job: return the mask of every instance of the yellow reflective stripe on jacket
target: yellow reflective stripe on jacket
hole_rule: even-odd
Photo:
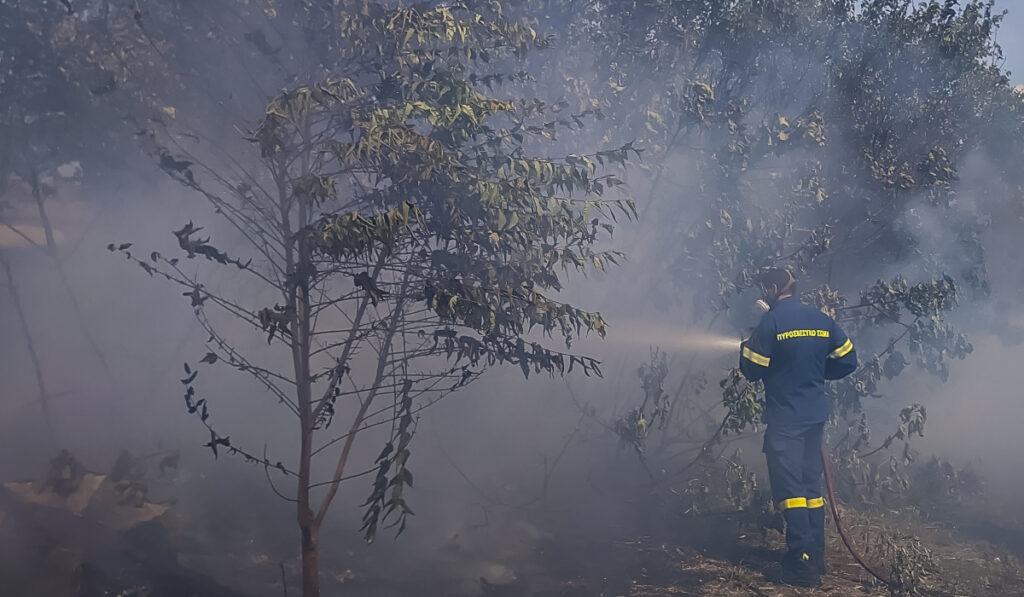
[[[813,329],[797,329],[777,334],[776,341],[781,341],[793,338],[812,337],[829,338],[831,333],[827,330]]]
[[[791,498],[784,500],[779,503],[779,507],[780,511],[783,511],[794,508],[808,508],[808,502],[807,498],[801,497],[797,497],[795,498]]]
[[[811,509],[820,508],[824,507],[825,502],[821,496],[817,498],[812,498],[807,500],[807,508]]]
[[[762,355],[752,350],[748,347],[744,346],[742,350],[742,356],[752,362],[763,367],[768,367],[770,363],[770,358]]]
[[[829,354],[829,358],[840,358],[845,356],[853,350],[853,344],[851,340],[847,338],[846,342],[836,349]]]

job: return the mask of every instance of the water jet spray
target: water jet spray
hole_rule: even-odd
[[[732,336],[707,332],[694,332],[675,329],[665,326],[630,325],[628,328],[616,331],[608,337],[613,341],[631,345],[638,345],[657,346],[665,350],[672,350],[714,352],[722,353],[735,351],[739,352],[741,339]]]

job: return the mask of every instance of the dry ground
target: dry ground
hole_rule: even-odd
[[[878,596],[901,595],[898,588],[893,592],[862,569],[847,551],[831,524],[829,530],[829,572],[818,589],[804,589],[778,586],[769,580],[777,571],[777,557],[784,544],[783,536],[776,531],[746,532],[729,520],[717,525],[692,525],[704,531],[685,538],[681,546],[662,543],[655,544],[647,537],[624,545],[647,553],[646,565],[641,567],[627,593],[632,597],[688,596],[728,597],[752,596],[763,597],[796,597],[814,595],[844,596],[849,595]],[[1019,559],[1002,546],[966,539],[957,530],[904,513],[874,512],[871,516],[844,509],[844,519],[858,548],[862,550],[868,562],[884,575],[893,574],[891,555],[883,553],[880,537],[896,537],[897,544],[906,545],[916,536],[927,555],[926,573],[921,576],[917,594],[936,596],[1003,597],[1024,595],[1024,577]],[[717,536],[709,548],[700,549],[701,536],[716,531]]]
[[[325,595],[388,597],[618,597],[705,596],[709,597],[900,596],[915,594],[934,597],[995,597],[1024,596],[1024,575],[1019,558],[1024,553],[1024,526],[989,510],[948,512],[930,521],[914,513],[872,510],[870,514],[844,509],[845,524],[870,563],[885,574],[923,564],[916,593],[891,590],[857,566],[830,525],[829,572],[818,589],[786,588],[772,583],[784,538],[776,530],[762,531],[741,514],[667,515],[670,506],[643,503],[639,520],[620,520],[617,528],[584,533],[550,531],[552,520],[526,523],[518,517],[477,530],[478,536],[463,535],[431,551],[401,556],[417,565],[403,574],[374,564],[356,548],[343,557],[324,557]],[[200,534],[198,522],[177,517],[173,506],[167,514],[124,533],[95,517],[78,514],[0,488],[0,594],[88,597],[111,594],[109,589],[144,585],[152,587],[139,595],[176,597],[185,586],[189,594],[204,597],[246,595],[276,597],[283,595],[282,570],[292,578],[290,594],[294,597],[297,575],[290,542],[278,536],[279,552],[268,555],[269,539],[254,540],[242,530],[262,527],[266,520],[226,521],[227,529]],[[885,537],[895,538],[895,546],[920,546],[900,565]],[[8,593],[17,570],[21,589]],[[402,540],[387,552],[396,555]]]

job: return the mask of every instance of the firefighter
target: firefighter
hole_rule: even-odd
[[[796,296],[796,281],[789,271],[776,268],[763,273],[759,279],[764,306],[768,308],[749,339],[741,344],[740,368],[749,381],[763,380],[766,399],[764,444],[771,490],[776,507],[782,512],[786,523],[786,551],[782,560],[781,583],[799,586],[818,586],[825,571],[824,501],[821,488],[823,428],[831,412],[825,393],[825,381],[845,377],[856,369],[857,359],[853,344],[832,318],[813,308],[803,305]]]

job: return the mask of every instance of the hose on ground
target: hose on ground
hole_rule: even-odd
[[[821,449],[821,455],[828,496],[828,502],[838,532],[844,544],[856,562],[865,570],[881,582],[887,585],[891,585],[891,581],[887,578],[877,572],[870,566],[866,563],[864,559],[854,546],[842,522],[835,495],[834,487],[831,472],[829,456],[826,445],[823,441]]]

